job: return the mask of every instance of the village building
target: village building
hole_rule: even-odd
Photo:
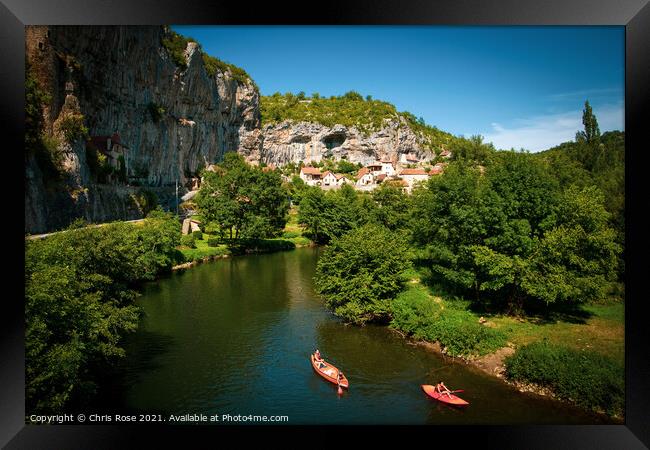
[[[366,166],[369,171],[375,176],[379,175],[382,171],[383,165],[379,162],[375,162],[377,163],[372,163]]]
[[[402,179],[394,178],[389,178],[384,181],[384,184],[399,188],[404,192],[408,193],[409,192],[409,185],[407,181]]]
[[[119,169],[119,163],[120,155],[123,159],[125,156],[125,151],[128,147],[122,145],[120,135],[116,132],[109,136],[92,136],[88,144],[108,157],[108,162],[113,168]]]
[[[444,171],[444,167],[445,165],[441,163],[438,163],[434,165],[429,172],[429,175],[436,175],[440,174]]]
[[[389,177],[394,176],[396,173],[395,167],[393,163],[390,159],[382,159],[380,163],[382,167],[380,171]]]
[[[321,181],[323,186],[334,186],[338,185],[338,181],[334,173],[328,170],[328,171],[324,172],[322,175]]]
[[[356,176],[356,186],[361,187],[368,186],[374,184],[374,180],[375,178],[373,174],[367,167],[362,167],[358,172]]]
[[[442,151],[439,156],[445,158],[451,158],[452,154],[450,151],[445,149],[445,150]]]
[[[86,145],[91,148],[100,153],[106,157],[106,161],[111,167],[117,171],[121,171],[121,165],[123,165],[123,173],[124,175],[128,174],[128,168],[125,154],[128,147],[122,143],[119,133],[115,132],[110,136],[91,136]],[[110,173],[106,175],[108,183],[115,181],[114,174]],[[121,181],[126,182],[126,178]]]
[[[313,186],[317,186],[321,184],[321,179],[322,175],[319,168],[312,167],[308,166],[303,166],[300,171],[300,178],[308,185]]]
[[[403,169],[398,175],[408,184],[408,192],[410,193],[417,183],[425,182],[428,179],[429,175],[424,169],[418,168],[413,169]]]

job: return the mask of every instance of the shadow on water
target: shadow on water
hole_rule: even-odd
[[[125,411],[125,394],[128,388],[163,366],[158,357],[167,353],[174,342],[174,338],[165,334],[139,329],[136,333],[125,338],[124,347],[127,355],[112,368],[106,372],[99,382],[97,395],[90,406],[98,411],[116,412]],[[156,411],[146,411],[147,414],[154,414]],[[137,412],[130,409],[129,412]]]

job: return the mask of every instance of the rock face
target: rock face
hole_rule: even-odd
[[[319,124],[306,122],[284,122],[263,127],[263,147],[261,160],[268,164],[282,165],[292,162],[317,162],[324,158],[344,159],[356,163],[368,164],[381,159],[389,159],[394,162],[398,161],[401,154],[411,153],[423,161],[431,160],[435,155],[424,147],[421,138],[413,132],[404,119],[387,121],[381,130],[365,135],[354,127],[347,128],[341,125],[336,125],[330,128]]]
[[[186,67],[181,67],[162,42],[171,35],[161,26],[26,26],[26,57],[40,87],[51,96],[43,108],[44,135],[55,141],[63,177],[57,180],[48,179],[35,154],[25,152],[25,233],[38,233],[64,227],[79,216],[93,222],[141,218],[143,211],[138,199],[142,188],[154,192],[160,203],[168,209],[176,208],[175,183],[179,184],[179,197],[185,194],[201,168],[220,161],[226,151],[238,151],[248,161],[279,165],[332,158],[367,164],[383,158],[397,162],[401,154],[412,153],[424,162],[435,156],[422,145],[422,138],[415,134],[403,119],[387,120],[381,130],[365,135],[355,128],[338,125],[328,127],[315,123],[283,123],[261,127],[259,91],[252,81],[237,81],[229,69],[209,74],[197,43],[189,42],[181,55]],[[107,143],[107,138],[119,143],[125,170],[125,180],[100,183],[88,153],[88,141]],[[69,117],[80,117],[88,135],[71,137],[65,131]]]
[[[260,127],[259,92],[252,82],[239,84],[228,71],[209,75],[197,44],[189,43],[184,53],[187,68],[179,67],[162,43],[167,31],[159,26],[27,26],[26,31],[26,55],[40,85],[52,98],[44,108],[45,133],[55,137],[57,120],[71,108],[83,115],[89,136],[110,136],[117,132],[125,149],[124,158],[128,176],[144,186],[173,189],[176,181],[182,186],[201,168],[221,159],[226,151],[239,151],[250,161],[258,161],[262,150],[262,137]],[[85,160],[85,142],[78,141],[62,145],[63,168],[66,173],[67,193],[60,189],[45,188],[34,157],[26,157],[26,232],[39,232],[66,225],[77,215],[96,222],[102,217],[123,219],[124,208],[118,208],[113,212],[96,210],[93,201],[82,203],[69,192],[85,190],[91,198],[98,187],[90,182],[89,168]],[[65,211],[51,212],[53,202]]]

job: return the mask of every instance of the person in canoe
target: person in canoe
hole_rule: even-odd
[[[436,391],[441,394],[447,394],[451,399],[451,390],[450,390],[444,385],[443,381],[440,381],[435,387]]]
[[[317,348],[314,354],[314,359],[317,364],[318,367],[321,368],[325,366],[324,361],[322,358],[318,349]]]

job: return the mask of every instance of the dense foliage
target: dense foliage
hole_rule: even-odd
[[[454,149],[454,157],[442,175],[432,177],[410,196],[389,185],[379,187],[370,194],[360,194],[348,187],[335,191],[327,191],[296,184],[294,196],[299,207],[298,221],[317,243],[325,243],[342,238],[363,224],[370,222],[395,231],[409,240],[416,256],[416,263],[427,270],[428,282],[473,301],[472,307],[521,315],[527,310],[550,310],[553,304],[579,304],[604,299],[617,280],[623,243],[620,237],[623,220],[619,202],[612,198],[625,198],[622,184],[613,183],[608,194],[603,194],[601,173],[610,173],[622,166],[620,133],[611,133],[600,138],[590,137],[598,146],[581,141],[564,147],[575,151],[558,157],[559,150],[540,155],[513,151],[497,151],[478,136],[466,140]],[[567,170],[581,174],[577,177],[562,173],[557,160],[576,160]],[[431,324],[427,333],[432,336],[443,332]],[[597,131],[593,118],[584,121]]]
[[[108,364],[125,354],[120,342],[124,334],[135,330],[139,313],[133,303],[136,283],[142,280],[152,280],[158,273],[170,269],[176,258],[176,247],[179,242],[180,226],[174,216],[155,210],[140,226],[124,223],[115,223],[100,227],[75,227],[41,240],[27,241],[25,250],[26,382],[26,402],[28,412],[60,412],[63,407],[81,403],[94,393],[96,377]]]
[[[365,98],[354,90],[340,96],[323,97],[314,93],[309,99],[302,93],[296,95],[292,93],[281,94],[277,92],[270,96],[261,97],[260,102],[261,106],[262,120],[264,124],[275,124],[286,120],[314,122],[330,127],[338,124],[348,127],[355,127],[360,131],[367,134],[380,129],[389,121],[399,121],[402,126],[409,126],[417,133],[421,135],[424,141],[424,145],[433,150],[438,150],[440,146],[450,145],[459,139],[450,134],[428,125],[421,119],[417,119],[411,114],[407,112],[398,112],[393,104],[373,99],[369,96]]]
[[[414,195],[413,226],[414,241],[423,251],[420,258],[430,267],[434,279],[455,291],[469,294],[478,302],[507,303],[510,312],[520,312],[527,301],[562,302],[584,302],[602,298],[610,283],[616,279],[617,257],[620,252],[615,233],[608,225],[609,213],[605,210],[603,197],[595,186],[569,186],[562,190],[545,162],[534,155],[514,152],[493,152],[484,174],[462,159],[451,164],[443,176],[432,178],[425,189],[417,190]]]
[[[367,224],[353,230],[339,238],[333,240],[319,260],[315,280],[315,285],[318,292],[325,296],[327,305],[339,316],[353,323],[362,324],[369,321],[388,320],[390,316],[390,301],[402,290],[406,271],[409,267],[410,251],[404,237],[376,224]]]
[[[337,190],[324,191],[317,187],[303,185],[299,196],[299,207],[298,222],[305,228],[306,232],[315,242],[324,244],[366,223],[369,218],[369,199],[356,191],[350,185],[345,185]]]
[[[605,411],[611,415],[622,415],[625,401],[624,367],[612,359],[592,351],[576,350],[541,341],[523,347],[510,357],[506,358],[506,375],[513,380],[535,383],[550,388],[562,399],[569,400],[588,408]]]
[[[420,287],[407,290],[399,294],[391,305],[392,314],[391,327],[402,331],[415,338],[440,343],[445,353],[451,356],[470,356],[481,355],[495,351],[507,344],[503,333],[478,323],[475,316],[463,308],[451,308],[443,309],[440,303],[435,301]]]
[[[215,166],[215,171],[203,170],[204,180],[195,201],[206,221],[218,225],[220,236],[236,240],[240,238],[261,238],[278,236],[282,231],[286,223],[289,208],[288,193],[282,184],[279,172],[267,170],[247,164],[242,156],[232,151],[225,155],[223,162]]]

